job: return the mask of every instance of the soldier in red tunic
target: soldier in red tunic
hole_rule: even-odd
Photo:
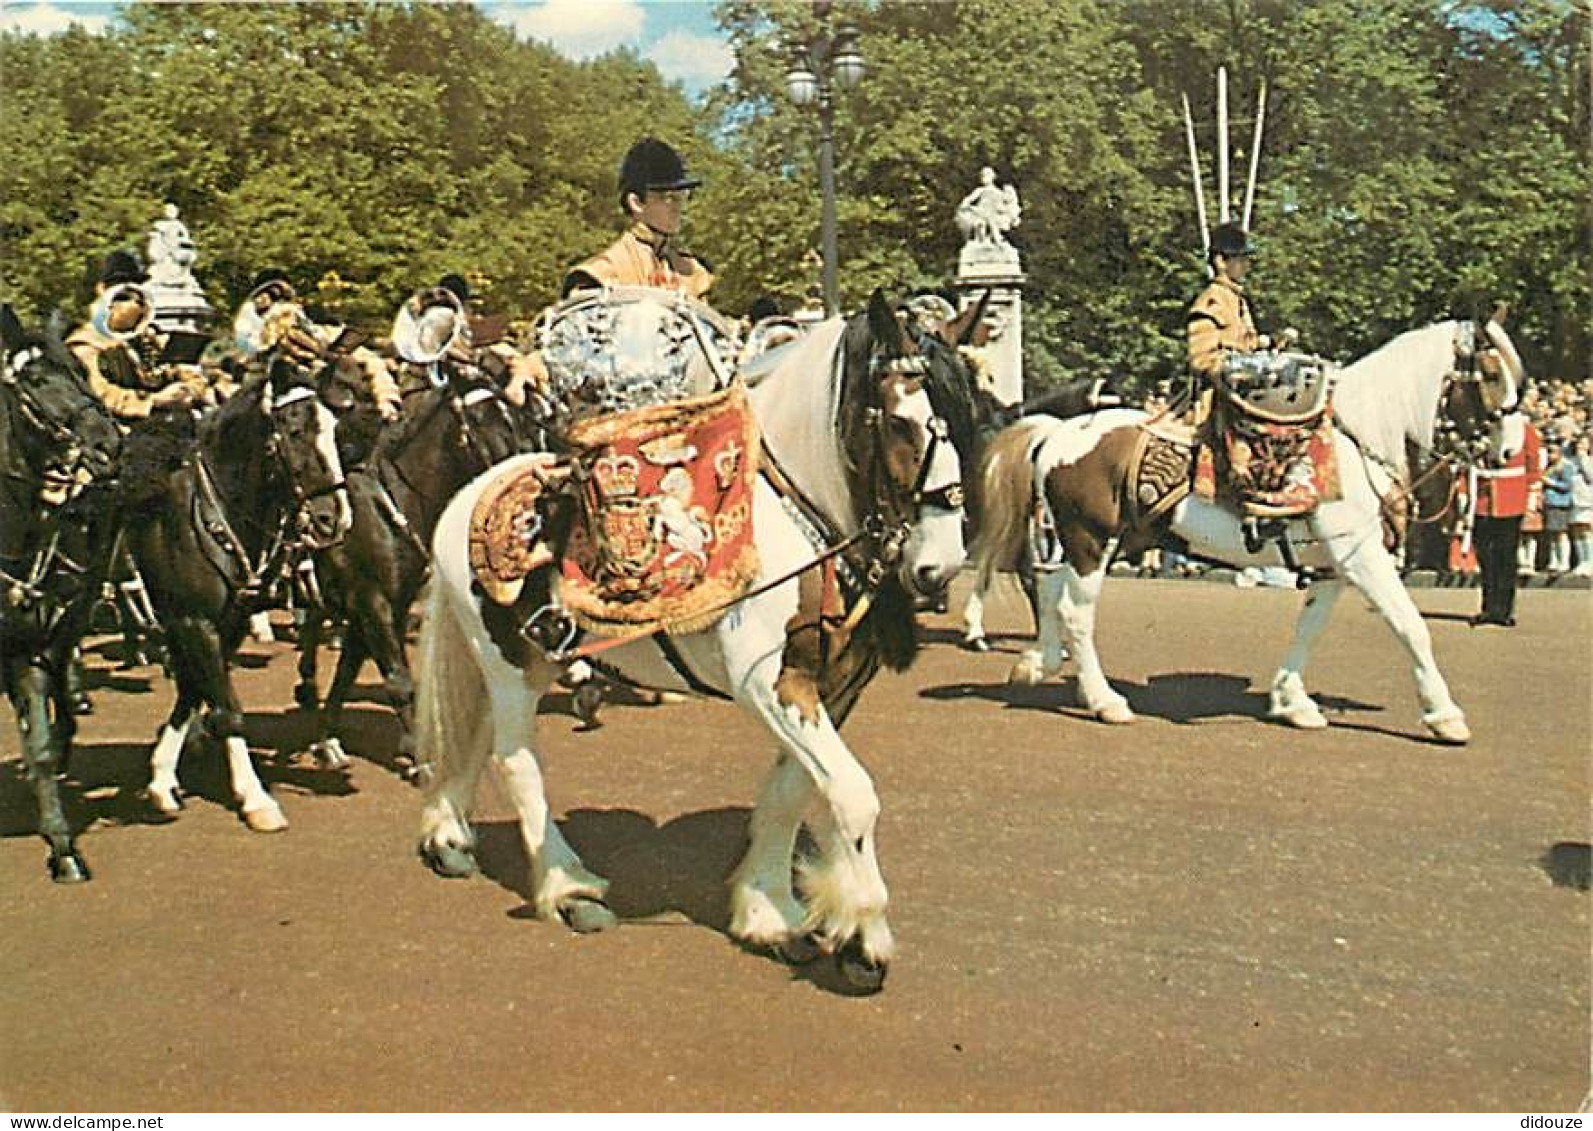
[[[1470,620],[1473,625],[1515,626],[1513,613],[1517,583],[1517,558],[1522,518],[1526,511],[1529,494],[1542,477],[1541,436],[1524,414],[1518,411],[1508,414],[1501,423],[1503,435],[1498,458],[1489,466],[1472,468],[1469,475],[1475,510],[1473,538],[1482,584],[1482,611]]]

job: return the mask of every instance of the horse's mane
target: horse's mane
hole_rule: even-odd
[[[1435,411],[1443,379],[1454,366],[1454,340],[1461,323],[1447,320],[1401,334],[1368,355],[1345,367],[1339,374],[1333,400],[1334,414],[1345,430],[1374,455],[1399,467],[1405,466],[1407,439],[1424,452],[1432,448]]]

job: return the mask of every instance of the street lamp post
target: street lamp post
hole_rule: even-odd
[[[809,41],[791,43],[792,61],[786,76],[788,91],[793,101],[800,105],[817,104],[820,126],[819,166],[821,195],[821,241],[823,294],[826,316],[838,313],[836,192],[834,162],[833,92],[836,87],[855,87],[864,77],[865,65],[858,48],[858,30],[845,22],[831,29],[829,18],[831,7],[829,0],[815,0],[813,7],[821,26]]]

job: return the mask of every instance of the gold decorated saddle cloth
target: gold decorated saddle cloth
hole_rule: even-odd
[[[482,588],[502,603],[513,602],[527,573],[558,561],[558,602],[582,628],[608,636],[650,631],[695,632],[710,626],[749,588],[760,570],[751,517],[761,438],[742,385],[737,381],[725,390],[689,400],[649,406],[578,422],[566,437],[577,453],[561,472],[550,463],[532,464],[489,486],[478,502],[471,524],[471,562]],[[541,534],[553,528],[554,495],[573,496],[573,514],[563,546],[552,547]]]

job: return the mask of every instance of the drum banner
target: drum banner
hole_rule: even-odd
[[[1219,497],[1218,462],[1226,472],[1226,483],[1246,514],[1268,517],[1289,517],[1312,512],[1319,503],[1343,498],[1330,409],[1308,427],[1269,423],[1249,418],[1231,420],[1222,437],[1222,459],[1216,459],[1210,445],[1202,444],[1196,463],[1195,493],[1210,500]]]
[[[753,495],[758,473],[759,431],[740,381],[723,391],[690,400],[652,406],[580,422],[568,433],[582,471],[580,506],[561,564],[560,603],[583,628],[606,636],[653,630],[684,634],[707,629],[750,587],[760,571],[752,524]]]

